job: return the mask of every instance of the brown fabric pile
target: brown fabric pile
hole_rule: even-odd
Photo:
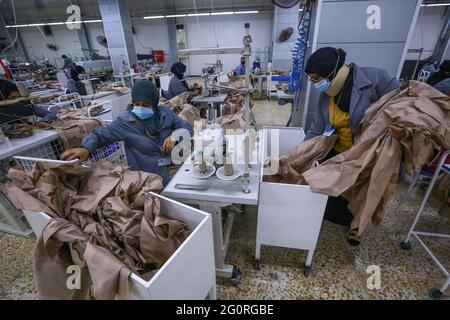
[[[229,83],[228,85],[235,88],[244,88],[246,87],[245,82],[245,77],[243,76],[239,76],[228,74],[229,79]]]
[[[87,117],[87,107],[74,110],[59,109],[57,113],[57,119],[49,125],[56,130],[66,149],[79,147],[84,137],[89,134],[92,130],[103,125],[101,121],[95,118]]]
[[[181,110],[182,112],[182,106],[186,104],[189,97],[189,92],[185,92],[169,100],[166,99],[161,97],[160,100],[159,104],[171,108],[177,115]]]
[[[325,136],[317,136],[298,145],[286,154],[282,155],[278,158],[270,159],[267,163],[263,164],[265,168],[269,168],[275,164],[270,163],[274,161],[278,162],[278,172],[273,175],[264,175],[263,180],[267,182],[298,184],[306,184],[301,175],[304,172],[314,167],[317,161],[324,159],[333,147],[337,139],[337,135]]]
[[[244,110],[240,111],[230,115],[226,115],[218,118],[216,118],[216,123],[220,125],[223,129],[227,130],[228,129],[235,129],[233,130],[241,129],[245,129],[245,117]],[[250,121],[254,121],[254,116],[251,110],[249,112],[249,117]]]
[[[93,169],[85,168],[78,169],[59,167],[46,170],[37,164],[31,173],[11,169],[9,173],[10,182],[5,184],[7,196],[17,208],[35,211],[42,211],[53,217],[38,239],[34,254],[34,267],[38,292],[41,299],[125,299],[128,295],[129,276],[133,272],[148,281],[175,251],[188,236],[189,232],[184,223],[166,218],[160,210],[159,199],[151,196],[148,191],[160,192],[163,188],[161,177],[154,174],[130,170],[126,167],[117,167],[106,161],[99,161]],[[81,269],[81,288],[74,290],[68,289],[66,284],[68,280],[67,267],[75,264]]]
[[[216,119],[216,123],[220,125],[225,129],[245,129],[244,102],[245,99],[243,94],[234,92],[228,94],[227,100],[224,105],[222,116]],[[207,121],[201,117],[200,111],[194,106],[187,103],[189,92],[185,92],[169,100],[162,98],[160,100],[160,104],[170,108],[182,119],[186,121],[191,125],[194,126],[195,122],[201,122],[203,129],[207,122]],[[250,109],[250,121],[254,121],[254,115]],[[254,106],[250,101],[250,108]]]
[[[224,102],[222,112],[222,116],[233,114],[238,112],[245,108],[245,95],[241,93],[237,92],[229,92],[228,95],[227,100]],[[253,108],[253,104],[250,99],[250,104],[249,104],[251,109]]]
[[[406,173],[413,176],[421,166],[431,163],[440,151],[441,147],[450,148],[450,98],[424,83],[415,81],[409,81],[404,88],[399,89],[384,96],[367,110],[360,124],[359,134],[355,138],[353,147],[346,151],[330,159],[322,164],[303,173],[303,177],[311,187],[312,191],[333,196],[343,195],[349,202],[349,208],[354,217],[351,228],[361,235],[371,220],[375,226],[381,222],[395,186],[398,180],[400,162],[404,160]]]
[[[131,92],[131,89],[125,86],[124,86],[120,83],[111,83],[101,88],[101,91],[106,91],[104,92],[110,91],[114,91],[123,94],[127,94]]]
[[[200,111],[194,106],[190,104],[183,104],[182,109],[178,114],[179,117],[187,122],[192,126],[194,127],[196,121],[202,123],[202,128],[204,128],[207,122],[207,120],[201,118]]]

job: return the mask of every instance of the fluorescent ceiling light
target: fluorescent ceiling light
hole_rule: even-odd
[[[144,19],[158,19],[166,17],[163,15],[159,15],[161,16],[145,16]]]
[[[21,24],[23,25],[15,25],[5,26],[8,28],[16,28],[23,27],[27,27],[30,25],[26,24]]]
[[[211,14],[209,13],[196,13],[192,14],[188,14],[188,16],[208,16]]]
[[[37,23],[33,24],[29,24],[27,25],[31,27],[34,26],[44,26],[47,24],[43,23]]]
[[[65,24],[75,24],[82,23],[82,21],[75,21],[71,22],[65,22]]]
[[[166,18],[179,17],[184,17],[188,15],[184,14],[177,14],[175,15],[167,15]]]
[[[63,25],[66,23],[62,22],[54,22],[50,23],[48,23],[46,24],[50,26],[53,25]]]
[[[230,15],[234,14],[234,12],[212,12],[211,15]]]
[[[83,23],[97,23],[102,22],[102,20],[83,20]]]
[[[421,6],[427,7],[431,7],[446,6],[450,6],[450,3],[435,3],[431,4],[422,4]]]
[[[259,13],[259,11],[255,10],[253,11],[236,11],[235,14],[246,14]]]

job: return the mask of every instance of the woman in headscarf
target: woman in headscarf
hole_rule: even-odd
[[[134,85],[131,95],[133,103],[127,112],[122,113],[112,122],[106,126],[100,127],[95,129],[83,139],[81,147],[68,150],[61,155],[61,159],[68,160],[79,159],[78,164],[86,159],[99,148],[106,146],[119,141],[123,141],[127,160],[131,170],[148,172],[160,175],[163,179],[164,187],[169,181],[169,175],[167,166],[171,164],[171,152],[178,141],[171,134],[178,129],[186,129],[191,136],[193,132],[192,126],[180,118],[171,110],[164,106],[159,106],[159,93],[154,84],[148,80],[141,80]]]
[[[185,92],[189,89],[185,80],[186,65],[180,62],[175,62],[171,67],[171,72],[175,75],[171,79],[169,83],[168,92],[162,92],[163,97],[167,99],[171,99]]]
[[[306,135],[306,140],[322,134],[338,134],[338,139],[333,149],[327,156],[324,161],[351,148],[353,144],[353,138],[363,117],[366,110],[375,102],[388,93],[399,88],[400,84],[396,78],[389,75],[385,70],[368,67],[360,67],[353,63],[345,64],[346,52],[341,49],[330,47],[324,47],[314,52],[308,60],[305,69],[316,90],[321,92],[314,120]],[[342,196],[335,198],[330,196],[325,213],[325,219],[348,227],[353,217],[347,207],[348,202]],[[358,245],[360,240],[355,234],[346,234],[351,245]]]
[[[67,83],[67,89],[66,93],[68,94],[73,93],[78,93],[81,95],[87,95],[86,90],[83,83],[79,80],[79,75],[85,73],[85,69],[81,66],[74,64],[73,63],[70,67],[70,78]]]

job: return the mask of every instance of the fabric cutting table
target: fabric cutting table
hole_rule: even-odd
[[[235,266],[225,264],[225,260],[234,217],[230,211],[225,222],[222,219],[223,210],[222,209],[233,204],[252,205],[258,205],[260,166],[256,145],[252,158],[256,160],[251,166],[250,171],[249,193],[243,193],[243,182],[242,177],[232,181],[227,181],[221,180],[214,175],[206,179],[200,179],[195,177],[192,173],[194,165],[191,159],[187,159],[163,191],[162,195],[173,199],[183,203],[199,206],[200,210],[210,213],[212,217],[214,241],[214,247],[216,270],[216,276],[225,278],[229,278],[232,282],[239,283],[241,275],[240,270]],[[235,160],[239,158],[244,150],[240,147],[244,140],[244,134],[239,135],[235,135],[236,156]],[[206,189],[205,191],[179,189],[176,185],[185,185],[187,184]],[[244,165],[238,164],[234,168],[243,169]]]

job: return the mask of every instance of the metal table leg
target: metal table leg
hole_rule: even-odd
[[[7,223],[0,223],[0,232],[4,232],[24,237],[30,237],[34,232],[21,220],[23,213],[15,207],[3,193],[0,193],[0,214],[6,219]]]
[[[234,218],[234,214],[229,214],[225,223],[225,228],[222,223],[222,208],[221,204],[212,204],[210,203],[206,204],[199,204],[200,210],[210,213],[212,216],[213,229],[216,272],[217,277],[227,278],[238,284],[240,280],[241,273],[237,267],[225,263],[225,259],[228,247],[229,238],[231,233],[232,225]]]

